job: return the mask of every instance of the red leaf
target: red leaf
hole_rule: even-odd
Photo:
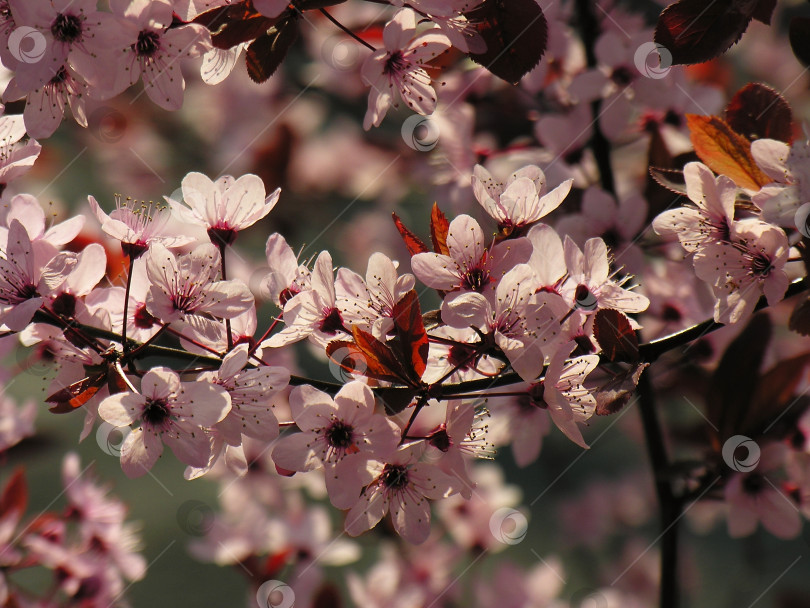
[[[758,381],[760,367],[773,331],[771,321],[767,314],[761,313],[754,316],[738,336],[729,344],[713,374],[707,395],[707,417],[717,431],[717,449],[728,438],[743,431],[743,422],[747,416]]]
[[[724,52],[739,40],[747,28],[756,8],[756,4],[750,0],[714,0],[710,2],[703,0],[679,0],[665,9],[659,17],[654,36],[655,42],[663,46],[671,56],[672,64],[689,64],[700,63],[711,60]]]
[[[753,18],[767,25],[771,25],[771,17],[776,5],[776,0],[759,0],[756,5],[752,14]]]
[[[795,421],[802,413],[802,408],[793,406],[798,402],[796,393],[806,369],[810,364],[810,353],[805,353],[788,359],[782,360],[760,377],[753,395],[750,408],[741,426],[741,432],[748,436],[758,436],[771,429],[775,422],[788,413],[792,414],[791,420],[784,420],[788,429],[795,428]]]
[[[440,254],[449,255],[449,250],[447,244],[447,237],[449,229],[449,222],[446,217],[439,208],[437,203],[434,203],[431,214],[431,235],[434,251]]]
[[[428,248],[420,238],[418,237],[404,225],[396,213],[392,213],[393,220],[409,252],[412,256],[421,253],[429,252]]]
[[[731,128],[751,141],[764,138],[775,139],[788,143],[792,141],[793,129],[793,120],[790,106],[780,94],[770,87],[757,83],[751,83],[739,90],[734,96],[725,109],[725,119]]]
[[[264,34],[258,37],[251,43],[246,52],[246,63],[249,77],[256,83],[263,83],[272,76],[283,61],[292,45],[299,37],[299,28],[296,17],[278,23]]]
[[[60,390],[46,398],[45,402],[56,404],[49,410],[54,413],[68,413],[82,406],[94,396],[108,381],[108,373],[106,370],[88,376]]]
[[[631,326],[628,318],[621,311],[610,309],[601,309],[596,312],[594,323],[594,335],[601,348],[604,355],[611,361],[624,361],[628,362],[637,361],[639,357],[637,336]]]
[[[517,84],[525,74],[538,65],[546,49],[548,29],[546,19],[541,9],[535,0],[486,0],[465,14],[467,18],[474,25],[486,44],[486,51],[479,54],[470,53],[469,57],[495,75],[512,84]]]
[[[650,363],[636,363],[613,377],[607,382],[596,389],[593,393],[597,403],[594,415],[603,416],[615,414],[625,407],[634,394],[641,375]]]
[[[810,66],[810,17],[802,17],[796,16],[791,19],[789,26],[789,41],[794,55],[805,67]]]
[[[750,152],[751,144],[746,138],[736,132],[722,119],[716,116],[706,116],[686,114],[687,124],[690,131],[690,137],[698,157],[711,169],[716,173],[728,176],[740,187],[751,190],[758,190],[772,180],[761,171]]]
[[[788,326],[791,330],[805,336],[810,336],[810,298],[806,297],[796,305],[790,316]]]
[[[330,359],[336,363],[343,369],[351,373],[359,374],[375,379],[412,385],[418,384],[419,378],[413,379],[413,373],[405,368],[389,345],[378,340],[371,334],[362,330],[358,326],[353,326],[352,331],[354,342],[342,341],[331,341],[327,346],[326,352]]]
[[[20,467],[16,469],[14,473],[5,486],[0,497],[0,521],[5,521],[9,519],[19,520],[27,508],[28,498],[28,491],[24,473],[24,469]]]
[[[266,34],[280,18],[269,18],[264,16],[247,6],[247,1],[233,6],[220,7],[199,15],[193,22],[205,25],[212,33],[211,39],[214,47],[222,49],[228,49],[243,43],[248,42]]]
[[[415,378],[421,379],[425,370],[428,356],[429,344],[421,313],[418,297],[415,290],[411,290],[405,294],[401,300],[396,303],[393,312],[393,318],[397,337],[404,361],[408,362],[409,366],[414,373]]]

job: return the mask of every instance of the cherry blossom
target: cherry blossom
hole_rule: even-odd
[[[450,222],[447,240],[449,255],[434,253],[419,253],[413,256],[411,263],[414,274],[427,286],[444,291],[473,291],[481,293],[491,292],[506,272],[517,264],[526,263],[532,251],[531,243],[525,238],[514,239],[494,244],[490,249],[485,246],[483,232],[479,225],[471,216],[459,215]]]
[[[108,216],[91,194],[88,199],[92,210],[100,223],[103,231],[110,236],[120,241],[124,254],[136,258],[144,254],[152,243],[161,243],[166,247],[180,247],[193,242],[193,238],[183,235],[171,236],[165,233],[166,225],[169,221],[171,212],[168,206],[135,201],[128,197],[124,199],[119,195],[115,197],[116,207]]]
[[[727,239],[729,228],[734,217],[734,204],[738,189],[731,179],[723,175],[716,177],[709,168],[700,163],[693,162],[686,165],[684,169],[687,196],[694,203],[696,207],[681,207],[666,211],[657,216],[653,222],[653,227],[658,234],[675,235],[684,249],[692,254],[703,245],[719,239]]]
[[[177,257],[160,243],[153,243],[146,256],[146,271],[151,285],[146,300],[147,312],[164,323],[184,321],[205,335],[216,335],[216,325],[209,317],[229,319],[251,308],[254,304],[253,296],[246,285],[238,279],[226,280],[217,280],[220,269],[220,253],[213,244],[198,245],[191,253]]]
[[[784,269],[789,253],[787,237],[782,229],[753,218],[732,223],[728,240],[705,245],[695,255],[694,263],[697,276],[711,285],[716,299],[714,318],[718,323],[734,323],[744,320],[751,315],[758,300],[764,294],[771,305],[781,301],[790,281]]]
[[[207,29],[197,24],[190,24],[175,28],[168,27],[172,24],[172,6],[162,0],[111,0],[110,5],[114,15],[120,18],[118,43],[122,45],[123,50],[116,69],[116,79],[110,87],[113,95],[133,84],[142,76],[146,94],[157,105],[167,110],[178,110],[182,105],[185,83],[180,67],[180,58],[198,56],[210,48],[210,35]]]
[[[271,270],[261,281],[262,295],[266,296],[277,305],[283,308],[290,299],[297,294],[310,288],[310,271],[305,265],[299,264],[297,257],[282,235],[274,233],[268,237],[265,250],[267,262]]]
[[[755,470],[745,473],[735,473],[724,488],[725,499],[729,509],[728,520],[729,534],[733,537],[748,536],[754,532],[759,521],[771,533],[780,538],[789,539],[797,537],[801,530],[801,519],[798,506],[766,475],[782,466],[786,453],[784,446],[772,444],[761,448],[761,456]]]
[[[567,180],[546,194],[546,177],[539,167],[531,165],[522,168],[510,175],[505,184],[497,183],[487,169],[480,165],[476,165],[473,173],[472,184],[475,197],[491,217],[498,221],[499,230],[504,234],[511,235],[515,233],[520,236],[523,228],[538,221],[556,209],[563,201],[571,189],[573,179]]]
[[[361,382],[353,381],[344,385],[333,398],[311,387],[298,387],[290,394],[290,405],[295,423],[302,432],[279,439],[273,451],[273,459],[279,467],[295,471],[310,471],[322,465],[327,467],[326,476],[327,487],[332,503],[341,508],[348,508],[357,497],[347,494],[335,467],[349,454],[372,455],[379,458],[385,458],[394,451],[400,438],[399,427],[392,421],[374,412],[374,397],[369,388]]]
[[[387,458],[383,459],[358,454],[346,458],[338,465],[336,473],[341,480],[346,495],[358,497],[346,516],[345,530],[351,536],[356,536],[372,528],[390,511],[394,527],[400,535],[411,543],[420,544],[426,540],[430,531],[430,506],[427,499],[435,500],[449,496],[456,492],[453,479],[435,466],[419,461],[425,446],[418,442],[403,445]]]
[[[425,68],[426,64],[451,46],[450,40],[436,28],[431,28],[416,35],[417,17],[413,10],[401,9],[388,23],[383,32],[384,49],[375,50],[364,62],[362,68],[362,76],[365,83],[371,87],[369,95],[368,106],[363,125],[366,130],[380,125],[389,108],[396,105],[394,98],[394,88],[409,108],[423,115],[431,114],[436,107],[436,94],[431,85],[431,79]]]
[[[393,325],[393,312],[396,305],[406,293],[413,289],[415,281],[412,274],[397,275],[397,267],[388,257],[381,253],[377,252],[370,256],[365,280],[345,267],[338,270],[336,282],[336,297],[340,300],[341,316],[347,326],[358,325],[382,340]]]
[[[5,250],[0,258],[0,323],[13,331],[20,331],[29,323],[48,295],[61,286],[67,275],[77,262],[76,254],[66,252],[59,253],[48,261],[46,265],[41,265],[36,260],[30,239],[23,225],[14,218],[10,223]]]
[[[118,427],[139,423],[127,436],[121,450],[121,462],[124,473],[129,477],[139,477],[148,472],[162,453],[164,443],[168,445],[179,460],[193,466],[203,466],[208,462],[211,449],[210,440],[202,429],[212,426],[223,419],[230,412],[231,402],[229,394],[224,388],[208,382],[181,382],[178,375],[169,369],[157,367],[147,372],[141,380],[141,393],[125,392],[107,397],[99,406],[99,415],[107,422]]]
[[[790,145],[777,140],[763,138],[751,143],[751,153],[759,166],[769,177],[773,179],[773,183],[765,186],[752,196],[752,200],[762,211],[762,220],[786,227],[794,227],[796,214],[800,205],[810,199],[810,182],[808,172],[810,168],[810,141],[797,141]]]
[[[568,310],[561,298],[555,294],[544,293],[534,294],[533,273],[527,264],[519,264],[506,274],[496,290],[496,302],[494,307],[483,294],[469,292],[445,301],[442,307],[442,318],[449,325],[460,328],[473,327],[486,334],[491,342],[489,348],[497,346],[507,357],[514,370],[526,381],[535,380],[542,370],[546,351],[556,345],[560,327],[559,323]]]
[[[275,205],[280,195],[280,187],[265,198],[265,186],[259,177],[252,174],[244,175],[237,179],[227,175],[219,178],[214,182],[201,173],[192,172],[185,176],[182,183],[182,191],[184,200],[190,209],[169,198],[167,200],[181,220],[206,227],[209,238],[215,244],[232,244],[238,232],[252,225],[267,215]]]

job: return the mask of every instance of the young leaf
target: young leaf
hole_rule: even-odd
[[[409,252],[412,256],[421,253],[429,252],[429,250],[422,240],[406,227],[396,213],[392,213],[393,220]]]
[[[790,316],[788,325],[789,329],[804,336],[810,336],[810,298],[806,297],[798,303],[792,312]]]
[[[299,33],[299,27],[296,18],[291,18],[277,24],[266,33],[255,39],[248,48],[246,54],[246,62],[250,78],[257,83],[261,83],[270,78],[283,61],[292,45],[297,40]]]
[[[415,377],[420,379],[426,368],[429,346],[427,334],[424,326],[419,303],[416,291],[410,290],[395,305],[393,312],[393,317],[396,333],[402,353],[402,361],[406,362],[414,373]]]
[[[746,30],[756,8],[756,3],[751,0],[714,0],[710,2],[703,0],[679,0],[666,8],[659,17],[653,40],[664,47],[671,54],[672,64],[693,64],[708,61],[720,55],[738,41]]]
[[[329,343],[326,349],[327,356],[344,370],[350,373],[362,375],[371,378],[393,382],[399,382],[399,376],[393,371],[381,363],[376,357],[372,356],[353,342],[336,340]]]
[[[599,309],[596,314],[594,320],[594,335],[607,359],[611,361],[621,361],[630,362],[637,361],[639,357],[638,342],[636,335],[627,317],[621,311],[610,309]]]
[[[384,387],[375,389],[375,396],[381,400],[387,415],[396,415],[408,407],[413,401],[417,394],[416,390],[398,387]]]
[[[486,45],[486,51],[482,53],[470,53],[469,57],[495,75],[512,84],[517,84],[525,74],[537,66],[546,49],[548,29],[546,19],[536,0],[486,0],[464,15],[473,23]]]
[[[682,170],[667,169],[650,166],[649,172],[653,179],[661,186],[672,192],[685,196],[687,196],[685,182]]]
[[[790,107],[783,97],[772,88],[758,83],[750,83],[736,93],[725,109],[725,120],[731,128],[751,141],[764,138],[776,139],[790,144],[793,135],[792,114]]]
[[[215,8],[197,16],[192,22],[204,25],[212,34],[211,39],[214,47],[222,49],[229,49],[239,44],[253,40],[265,34],[281,17],[269,18],[262,15],[253,9],[249,2],[242,2],[237,4]]]
[[[449,250],[447,244],[447,237],[449,229],[449,222],[446,217],[439,208],[437,203],[434,202],[431,214],[431,236],[434,252],[445,255],[449,255]]]
[[[71,412],[80,407],[90,400],[108,381],[108,373],[106,369],[104,371],[98,372],[90,375],[52,394],[45,399],[46,402],[56,404],[48,410],[55,413],[66,413]]]
[[[691,141],[700,160],[716,173],[727,175],[740,187],[750,190],[757,190],[772,181],[756,164],[751,154],[749,141],[744,137],[733,130],[723,119],[716,116],[707,116],[687,114],[687,123],[690,130]]]
[[[28,498],[28,491],[23,468],[17,468],[12,476],[7,482],[0,496],[0,521],[7,522],[12,520],[17,521],[21,518],[27,508]]]

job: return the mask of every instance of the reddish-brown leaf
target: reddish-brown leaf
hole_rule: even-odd
[[[593,392],[597,404],[594,414],[600,416],[611,415],[620,411],[631,399],[635,391],[641,375],[650,363],[636,363],[617,375]]]
[[[337,340],[329,343],[326,349],[327,356],[344,370],[349,373],[358,374],[371,378],[393,382],[399,382],[399,377],[391,370],[358,346],[353,342]]]
[[[19,520],[26,510],[28,501],[28,491],[24,473],[24,469],[20,467],[16,469],[12,476],[7,482],[0,496],[0,520],[5,520],[10,519]]]
[[[723,53],[740,39],[752,19],[756,4],[750,0],[679,0],[666,8],[659,17],[654,36],[655,42],[664,47],[671,56],[672,64],[692,64],[708,61]]]
[[[727,175],[740,187],[751,190],[758,190],[772,180],[759,169],[751,154],[751,144],[746,138],[735,132],[721,117],[686,114],[687,122],[692,143],[699,158],[717,174]]]
[[[246,1],[235,5],[216,8],[200,15],[192,21],[204,25],[212,32],[211,40],[214,47],[222,49],[228,49],[242,43],[248,42],[266,34],[280,18],[267,18],[248,6]]]
[[[446,217],[439,208],[437,203],[434,202],[431,214],[431,236],[433,247],[435,252],[444,255],[449,255],[449,250],[447,244],[447,237],[449,229],[449,222]]]
[[[408,365],[412,371],[415,379],[420,379],[426,368],[429,346],[428,338],[423,322],[419,301],[416,291],[412,290],[405,294],[395,306],[393,312],[393,317],[398,344],[402,352],[402,361]]]
[[[725,440],[734,435],[742,432],[743,423],[748,413],[759,377],[759,372],[766,349],[772,335],[772,324],[769,316],[763,312],[753,316],[751,320],[738,336],[728,345],[712,377],[707,395],[707,417],[716,433],[718,441],[716,447],[720,447]]]
[[[486,51],[479,54],[468,54],[471,59],[495,75],[512,84],[517,84],[523,76],[538,64],[546,49],[548,28],[546,19],[536,0],[485,0],[467,13],[466,17],[476,28],[486,45]]]
[[[651,166],[649,172],[652,178],[661,186],[674,193],[686,196],[686,189],[683,170],[667,169]]]
[[[46,402],[56,404],[49,410],[54,413],[66,413],[71,412],[83,405],[93,397],[108,381],[108,372],[106,370],[90,375],[54,393],[45,399]]]
[[[794,420],[803,413],[797,405],[797,390],[804,377],[804,372],[810,364],[810,353],[805,353],[794,357],[780,361],[759,379],[752,399],[751,406],[741,426],[740,432],[748,436],[758,436],[765,432],[779,419],[789,417]],[[793,424],[788,424],[786,428],[794,428]],[[791,407],[796,411],[790,413]]]
[[[763,138],[776,139],[787,143],[791,142],[793,134],[793,124],[792,112],[789,105],[781,95],[773,89],[765,85],[757,83],[750,83],[736,93],[725,109],[725,120],[734,131],[744,136],[750,141]]]
[[[596,314],[594,320],[594,335],[602,350],[603,355],[610,361],[619,361],[630,362],[637,361],[639,357],[638,342],[636,335],[630,324],[629,319],[621,311],[610,309],[599,309]]]
[[[272,76],[283,61],[292,45],[297,39],[299,35],[299,29],[297,18],[291,18],[279,22],[264,34],[256,38],[248,47],[246,53],[246,63],[249,77],[256,83],[263,83]]]
[[[789,41],[793,52],[796,58],[806,67],[810,67],[810,17],[795,16],[791,20],[789,26]]]
[[[776,5],[776,0],[758,0],[752,14],[753,18],[767,25],[771,25],[771,17]]]
[[[810,298],[806,297],[798,303],[792,312],[789,320],[788,327],[793,331],[805,336],[810,336]]]
[[[406,227],[396,213],[392,213],[393,220],[409,252],[412,256],[421,253],[429,252],[428,248],[422,240]]]

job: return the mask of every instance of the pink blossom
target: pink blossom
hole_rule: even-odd
[[[12,116],[0,116],[0,192],[11,182],[29,171],[38,157],[41,150],[40,144],[34,140],[29,140],[22,144],[18,143],[25,135],[24,118],[18,115]]]
[[[382,339],[393,326],[393,312],[395,306],[407,292],[413,289],[415,281],[412,274],[397,275],[397,268],[390,258],[379,252],[374,252],[369,259],[365,280],[351,270],[344,268],[338,270],[336,284],[336,295],[340,303],[341,315],[347,326],[356,325]]]
[[[337,302],[331,255],[324,250],[317,258],[312,272],[310,289],[296,295],[285,304],[283,317],[285,324],[283,330],[275,334],[265,341],[265,346],[275,348],[310,337],[315,343],[324,346],[330,341],[347,335],[350,330],[344,324]]]
[[[137,258],[147,251],[151,243],[161,243],[166,247],[180,247],[191,243],[193,238],[181,235],[171,236],[165,232],[171,213],[169,206],[135,201],[128,197],[124,199],[119,195],[115,196],[116,208],[108,215],[103,211],[94,197],[90,194],[88,201],[104,232],[113,238],[120,241],[124,254]]]
[[[272,399],[275,394],[285,389],[289,382],[289,371],[282,367],[274,366],[261,366],[257,368],[244,369],[248,362],[248,345],[242,344],[236,347],[225,356],[219,370],[209,375],[204,375],[200,378],[222,387],[230,394],[231,408],[227,416],[215,426],[229,445],[241,446],[243,435],[266,441],[273,441],[278,435],[278,422],[274,413]]]
[[[583,252],[567,235],[564,242],[564,249],[568,278],[561,289],[561,293],[571,305],[586,313],[602,308],[610,308],[629,313],[643,312],[648,307],[649,301],[647,297],[623,288],[622,285],[631,278],[627,276],[617,283],[611,279],[609,254],[605,243],[601,238],[593,238],[586,241]]]
[[[728,240],[707,244],[695,254],[694,263],[697,276],[711,285],[716,299],[714,318],[717,323],[734,323],[744,320],[751,315],[758,300],[764,294],[771,306],[781,301],[789,284],[789,279],[784,269],[789,253],[788,239],[782,229],[753,218],[732,223]]]
[[[693,162],[687,164],[684,169],[687,195],[696,207],[681,207],[663,212],[654,219],[653,228],[659,234],[676,236],[685,250],[691,254],[705,244],[727,239],[729,228],[734,216],[734,204],[738,189],[731,179],[722,175],[715,178],[711,170],[701,163]]]
[[[229,319],[253,307],[254,299],[248,288],[242,281],[235,279],[223,281],[218,279],[221,265],[219,250],[212,244],[199,245],[191,253],[177,257],[160,243],[153,243],[146,256],[146,270],[151,286],[146,299],[147,310],[151,315],[165,323],[180,321],[190,324],[201,333],[216,339],[216,323],[209,318]]]
[[[274,233],[268,237],[265,250],[268,265],[271,270],[261,281],[262,296],[267,297],[282,309],[288,301],[297,294],[310,288],[310,271],[305,265],[299,264],[297,257],[282,235]]]
[[[447,243],[450,256],[437,253],[419,253],[412,257],[412,269],[417,278],[429,287],[445,291],[473,291],[481,293],[491,292],[507,271],[516,265],[526,262],[531,254],[531,243],[525,238],[511,239],[494,245],[488,250],[484,242],[484,235],[478,223],[469,215],[460,215],[450,222]]]
[[[357,497],[346,518],[345,529],[350,536],[356,536],[372,528],[390,511],[394,527],[398,534],[410,543],[419,544],[426,540],[430,532],[430,506],[427,499],[434,500],[444,498],[456,492],[453,478],[434,466],[419,461],[425,448],[422,442],[403,445],[386,459],[380,459],[359,454],[345,458],[338,466],[336,472],[346,495]]]
[[[197,57],[211,47],[209,31],[204,27],[195,23],[171,28],[173,7],[162,0],[111,0],[112,13],[121,18],[119,41],[124,46],[115,75],[115,81],[110,87],[110,93],[116,94],[143,77],[145,94],[157,105],[167,110],[178,110],[182,105],[185,83],[180,67],[180,60],[185,57]]]
[[[335,506],[346,509],[356,500],[356,496],[348,495],[335,467],[348,455],[357,453],[383,459],[393,452],[400,438],[399,428],[395,423],[374,411],[375,400],[371,390],[360,381],[353,381],[344,385],[333,398],[309,386],[296,387],[290,395],[290,407],[295,421],[301,432],[280,439],[273,451],[273,459],[279,467],[294,471],[310,471],[322,465],[326,467],[326,480],[330,498]]]
[[[0,397],[0,453],[4,453],[10,448],[26,438],[34,435],[35,431],[34,422],[37,412],[37,403],[29,398],[20,407],[9,395],[5,394]]]
[[[67,275],[77,262],[76,254],[65,252],[57,254],[43,266],[36,262],[34,253],[30,239],[24,227],[18,220],[14,219],[10,223],[4,254],[0,259],[0,322],[12,331],[20,331],[29,323],[48,295],[60,287]]]
[[[230,396],[224,388],[208,382],[180,382],[178,374],[166,368],[156,367],[147,372],[141,380],[141,393],[121,392],[106,398],[99,406],[99,414],[106,422],[118,427],[140,423],[127,436],[121,451],[121,462],[124,473],[129,477],[139,477],[149,471],[162,453],[165,442],[180,461],[193,466],[202,467],[208,462],[211,450],[210,440],[203,429],[214,425],[226,416],[231,406]]]
[[[595,355],[585,355],[566,361],[577,345],[572,342],[557,349],[551,359],[543,381],[530,388],[529,393],[535,405],[547,410],[552,420],[567,437],[584,448],[588,448],[577,425],[585,422],[595,413],[596,401],[584,384],[586,378],[598,365],[599,357]]]
[[[751,143],[751,154],[760,167],[774,182],[765,186],[752,196],[752,200],[762,211],[762,220],[786,227],[795,227],[795,217],[799,206],[810,199],[810,141],[797,141],[790,145],[777,140],[762,138]]]
[[[782,539],[789,539],[797,537],[801,530],[802,523],[798,507],[766,474],[779,468],[783,465],[785,457],[785,445],[773,444],[762,448],[760,460],[755,470],[747,473],[735,473],[729,480],[724,489],[725,499],[729,509],[728,518],[729,534],[733,537],[744,537],[755,532],[758,521],[771,533]]]
[[[535,380],[542,370],[546,351],[557,344],[560,327],[559,322],[569,309],[558,295],[547,293],[534,294],[534,277],[530,267],[520,263],[507,273],[497,287],[494,306],[485,295],[472,292],[465,293],[446,299],[442,306],[442,318],[448,325],[461,328],[474,327],[488,336],[490,348],[497,346],[507,357],[514,370],[526,381]]]
[[[546,179],[542,169],[533,165],[528,165],[512,173],[504,184],[495,181],[491,174],[481,165],[475,165],[472,184],[475,197],[491,217],[498,221],[499,229],[505,234],[521,233],[521,229],[538,221],[559,206],[568,194],[574,179],[567,180],[546,194]]]
[[[417,15],[412,9],[402,9],[388,22],[383,32],[384,49],[375,50],[364,62],[362,68],[362,78],[371,88],[369,95],[368,106],[363,125],[366,130],[380,125],[391,105],[397,106],[394,100],[394,88],[408,107],[420,114],[429,115],[434,111],[436,104],[436,94],[431,85],[431,79],[425,68],[426,64],[451,46],[450,40],[435,27],[416,35]]]
[[[280,193],[279,187],[266,198],[264,184],[258,176],[251,174],[244,175],[237,179],[227,175],[219,178],[214,182],[201,173],[192,172],[186,175],[182,182],[183,198],[188,207],[181,205],[177,201],[167,198],[179,218],[184,221],[205,227],[209,237],[214,244],[232,244],[238,232],[250,226],[267,215],[277,203]]]

